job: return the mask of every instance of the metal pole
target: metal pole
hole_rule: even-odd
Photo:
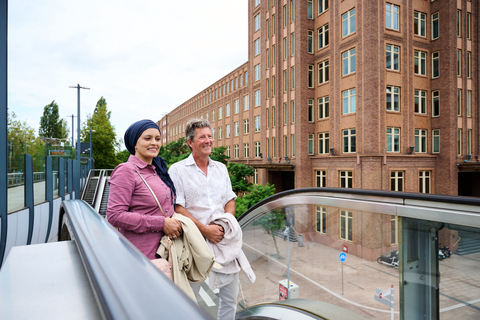
[[[8,193],[8,189],[7,144],[8,135],[7,128],[8,127],[7,120],[8,111],[7,104],[7,87],[8,79],[7,75],[8,63],[8,0],[0,0],[0,114],[3,114],[0,117],[0,268],[4,258],[6,247],[7,235]]]
[[[342,278],[342,295],[344,295],[344,286],[343,271],[343,260],[341,263]]]
[[[391,320],[394,320],[394,289],[392,284],[391,286],[392,293],[391,296],[391,302],[392,300],[391,309]]]
[[[89,157],[91,160],[92,156],[92,131],[90,128],[89,132],[90,130],[90,151],[89,149],[90,153],[89,151],[90,155]]]

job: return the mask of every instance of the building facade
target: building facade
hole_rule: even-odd
[[[173,110],[159,121],[165,144],[184,136],[185,123],[193,117],[208,118],[214,129],[214,146],[226,146],[230,161],[243,162],[257,168],[256,183],[275,183],[277,191],[307,187],[337,187],[459,195],[480,196],[478,82],[478,3],[466,0],[390,0],[386,1],[336,0],[249,0],[249,45],[247,62]]]

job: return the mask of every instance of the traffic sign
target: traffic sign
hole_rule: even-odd
[[[341,254],[340,252],[339,259],[342,263],[343,262],[345,261],[347,257],[346,253],[342,252]]]

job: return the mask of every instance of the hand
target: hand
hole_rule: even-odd
[[[206,226],[205,227],[203,231],[203,235],[211,242],[215,244],[219,242],[223,239],[224,235],[223,227],[219,225],[212,223],[210,225]]]
[[[183,231],[182,228],[181,223],[177,219],[171,218],[165,218],[164,226],[163,230],[166,235],[171,239],[175,239],[181,235]]]

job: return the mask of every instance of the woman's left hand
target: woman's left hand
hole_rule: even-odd
[[[181,223],[177,219],[171,218],[165,218],[165,221],[163,230],[166,235],[171,239],[175,239],[181,235],[183,231],[182,228]]]

